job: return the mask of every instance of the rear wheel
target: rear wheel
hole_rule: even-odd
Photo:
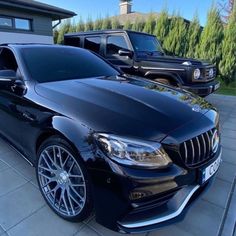
[[[39,187],[42,194],[47,203],[54,212],[63,218],[69,221],[81,221],[87,218],[92,213],[92,197],[90,189],[90,182],[87,171],[84,165],[72,148],[65,140],[57,136],[53,136],[42,143],[38,151],[36,171]]]

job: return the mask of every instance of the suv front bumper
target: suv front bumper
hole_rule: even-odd
[[[189,85],[183,85],[182,88],[203,97],[207,96],[219,89],[221,83],[215,80],[214,81],[206,83],[193,84]]]

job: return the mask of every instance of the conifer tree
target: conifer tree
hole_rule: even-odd
[[[94,28],[93,26],[94,30],[101,30],[102,28],[103,20],[100,15],[94,22]]]
[[[76,31],[79,32],[84,32],[85,30],[85,25],[83,20],[81,16],[80,19],[76,27]]]
[[[132,28],[131,28],[133,31],[137,31],[142,32],[144,28],[145,23],[143,19],[140,17],[138,17],[134,20],[136,21],[132,24]]]
[[[71,23],[70,19],[68,19],[64,21],[59,28],[59,31],[57,39],[57,44],[59,44],[63,43],[64,39],[64,34],[68,33],[70,28],[71,28]]]
[[[157,17],[156,21],[156,25],[154,30],[154,34],[156,35],[162,45],[167,36],[169,32],[170,21],[169,18],[167,9],[163,9],[159,17]]]
[[[222,45],[222,59],[220,62],[219,66],[221,74],[223,79],[226,83],[227,84],[234,80],[236,80],[236,7],[235,7],[229,19],[227,26],[225,27],[224,38]]]
[[[112,26],[111,21],[108,15],[104,20],[103,18],[102,29],[106,30],[104,29],[112,29]]]
[[[92,17],[88,17],[85,25],[85,31],[92,31],[93,30],[94,24],[91,18]]]
[[[223,31],[223,24],[220,15],[219,10],[215,7],[217,6],[212,6],[212,7],[208,13],[207,22],[201,35],[200,42],[197,53],[197,56],[203,59],[205,59],[209,60],[213,63],[218,64],[221,58],[222,49]]]
[[[193,57],[197,56],[197,47],[198,47],[201,34],[201,28],[199,20],[198,15],[196,14],[190,24],[188,30],[186,44],[186,56],[189,57],[193,58]]]
[[[128,30],[132,29],[132,25],[129,19],[125,22],[123,29]]]
[[[155,27],[156,23],[155,18],[153,14],[154,13],[150,13],[145,23],[144,27],[143,32],[151,34],[155,33],[154,32]]]
[[[171,20],[170,31],[168,35],[164,41],[164,45],[163,43],[164,48],[168,50],[170,52],[178,56],[182,56],[185,55],[185,47],[187,30],[186,23],[185,23],[183,18],[178,15],[173,15],[172,19]]]
[[[111,24],[112,22],[112,29],[119,29],[120,28],[120,24],[118,19],[116,18],[118,17],[113,17]]]

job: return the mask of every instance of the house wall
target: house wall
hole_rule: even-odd
[[[0,7],[0,16],[4,16],[15,17],[30,19],[32,22],[32,31],[23,30],[6,28],[0,26],[0,43],[53,43],[53,39],[52,20],[50,17],[42,15],[36,14],[32,12],[25,11],[25,12],[18,9],[13,9]]]

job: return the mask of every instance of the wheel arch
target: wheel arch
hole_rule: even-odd
[[[154,79],[158,77],[170,80],[173,84],[173,82],[177,85],[183,85],[183,82],[181,78],[178,74],[165,72],[149,71],[145,73],[145,77],[150,79]]]
[[[88,136],[91,134],[85,126],[79,126],[76,121],[73,120],[65,117],[53,117],[53,121],[50,127],[45,128],[41,130],[36,140],[35,147],[35,153],[37,156],[37,152],[41,144],[47,139],[51,137],[56,135],[59,136],[67,142],[83,160],[83,156],[81,152],[90,145],[88,141]]]

